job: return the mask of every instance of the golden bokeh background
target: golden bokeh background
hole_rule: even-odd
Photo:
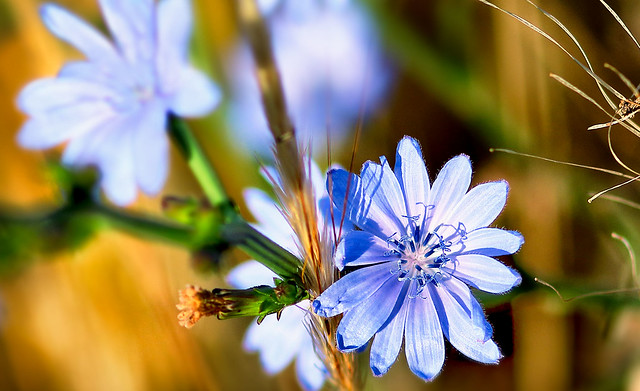
[[[432,179],[442,163],[460,152],[470,155],[474,164],[474,183],[505,178],[511,187],[507,208],[496,224],[523,232],[526,242],[512,262],[527,275],[552,282],[567,295],[633,287],[628,251],[610,236],[613,231],[625,237],[635,251],[640,251],[639,211],[602,198],[588,205],[589,195],[623,181],[615,176],[503,153],[489,153],[490,147],[505,148],[564,161],[619,170],[607,146],[606,129],[587,133],[588,126],[609,121],[594,106],[549,77],[550,72],[559,74],[603,104],[592,79],[550,42],[510,18],[474,0],[363,1],[379,27],[386,51],[396,73],[386,102],[365,125],[354,165],[384,154],[392,159],[397,141],[405,134],[419,138]],[[261,369],[257,355],[242,352],[241,341],[249,319],[226,320],[204,319],[190,331],[179,326],[176,319],[177,291],[189,283],[209,288],[225,286],[223,274],[196,272],[187,250],[114,231],[102,231],[80,247],[67,252],[33,254],[18,260],[0,280],[0,390],[297,390],[293,367],[271,379]],[[361,359],[367,390],[575,390],[640,390],[640,317],[637,294],[612,294],[564,303],[548,288],[528,282],[511,301],[486,309],[505,357],[498,366],[477,365],[449,347],[443,371],[433,383],[424,383],[408,371],[403,354],[384,378],[371,377],[366,354]],[[39,21],[37,0],[0,0],[0,203],[3,208],[28,212],[54,208],[61,196],[45,165],[57,152],[34,152],[20,149],[14,140],[24,118],[15,107],[15,98],[23,85],[36,78],[54,75],[63,63],[79,54],[52,36]],[[633,82],[640,82],[640,50],[597,0],[542,0],[537,3],[566,24],[584,47],[597,73],[625,95],[632,94],[603,63],[613,64]],[[246,186],[265,187],[258,174],[256,156],[243,151],[223,125],[224,108],[211,118],[191,122],[232,196],[242,206],[241,191]],[[238,36],[231,0],[194,0],[197,24],[194,43],[195,61],[224,86],[223,62]],[[575,54],[580,54],[561,30],[524,0],[504,0],[497,3],[539,25]],[[200,190],[178,153],[172,153],[172,170],[163,194],[200,196]],[[637,169],[640,141],[619,126],[612,129],[612,144],[622,160]],[[609,1],[631,30],[640,36],[640,3],[632,0]],[[60,4],[97,26],[102,22],[95,0],[60,0]],[[160,198],[142,197],[129,209],[161,217]],[[635,183],[611,193],[637,203],[640,198]],[[352,145],[334,146],[333,158],[347,166]],[[244,258],[239,251],[224,259],[222,273]]]

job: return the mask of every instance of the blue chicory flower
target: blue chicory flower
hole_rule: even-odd
[[[508,184],[504,181],[483,183],[468,191],[471,180],[471,165],[468,156],[460,155],[447,162],[431,186],[418,142],[410,137],[404,137],[398,145],[394,170],[382,156],[380,164],[366,162],[359,176],[340,170],[330,171],[327,185],[337,208],[345,208],[346,217],[359,229],[347,233],[339,244],[334,258],[338,269],[353,266],[358,267],[334,283],[313,302],[315,313],[327,317],[345,313],[337,330],[338,348],[346,352],[361,348],[375,335],[371,348],[370,365],[375,376],[384,375],[396,359],[404,339],[405,352],[410,369],[423,380],[430,380],[440,372],[444,361],[444,336],[464,355],[482,363],[496,363],[502,356],[492,338],[492,328],[468,286],[492,293],[504,293],[520,283],[522,278],[516,271],[491,258],[517,252],[524,240],[517,232],[488,227],[500,213],[506,203]]]
[[[362,104],[369,111],[375,110],[382,103],[390,82],[390,70],[384,60],[374,27],[360,4],[353,0],[261,0],[259,3],[271,30],[273,49],[291,116],[299,138],[305,143],[310,142],[315,151],[322,151],[327,138],[326,132],[330,130],[332,142],[340,143],[353,128],[360,114]],[[230,108],[230,120],[234,135],[238,135],[251,150],[264,154],[270,153],[271,138],[263,110],[250,56],[245,47],[240,46],[233,56],[229,66],[232,82],[232,98]]]
[[[305,390],[317,390],[321,388],[327,376],[327,370],[315,351],[314,344],[305,319],[312,305],[307,299],[295,305],[285,308],[278,319],[275,314],[267,316],[260,324],[253,324],[249,329],[244,340],[244,346],[249,351],[258,351],[263,366],[268,373],[273,375],[281,371],[295,358],[297,377]],[[258,223],[254,225],[256,229],[284,248],[296,255],[301,256],[297,237],[277,204],[263,191],[251,188],[244,191],[246,204]],[[278,276],[256,261],[248,261],[234,268],[226,279],[236,288],[247,288],[263,284],[273,286],[273,279]],[[319,227],[322,236],[333,243],[333,235],[324,227],[331,225],[329,208],[331,203],[324,187],[324,178],[315,163],[311,162],[307,167],[317,205]],[[267,175],[278,186],[279,179],[276,172],[272,170]],[[339,213],[335,211],[334,218],[339,220]]]
[[[169,162],[169,142],[166,134],[167,114],[171,112],[179,116],[194,117],[205,115],[217,105],[221,96],[219,89],[201,72],[192,67],[188,60],[188,50],[192,24],[191,0],[164,0],[156,4],[153,0],[100,0],[101,9],[113,38],[113,43],[92,27],[74,15],[54,4],[45,4],[41,9],[41,16],[44,23],[53,34],[72,45],[85,55],[86,60],[71,62],[64,66],[56,77],[36,80],[25,87],[18,97],[18,107],[31,118],[23,126],[18,135],[18,141],[23,147],[31,149],[47,149],[69,140],[62,159],[65,164],[73,166],[97,165],[102,174],[101,185],[109,199],[120,206],[135,200],[138,186],[144,193],[155,194],[160,191],[167,177]]]

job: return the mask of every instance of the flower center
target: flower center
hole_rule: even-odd
[[[397,258],[396,266],[389,271],[393,274],[397,274],[398,281],[415,281],[415,288],[409,292],[409,298],[419,297],[429,283],[438,285],[442,279],[450,277],[448,269],[442,267],[453,261],[449,257],[452,245],[460,243],[466,239],[466,231],[463,224],[459,222],[458,227],[447,224],[442,224],[425,233],[425,220],[418,224],[419,216],[402,216],[408,218],[408,223],[405,228],[406,234],[398,238],[396,233],[387,239],[390,248],[384,255]]]

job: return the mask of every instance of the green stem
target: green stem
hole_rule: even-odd
[[[49,213],[37,215],[20,215],[0,209],[0,272],[26,265],[23,260],[28,259],[35,253],[45,254],[77,248],[86,243],[95,233],[106,228],[115,228],[136,235],[195,249],[198,245],[194,229],[190,227],[167,223],[121,212],[96,203],[91,200],[85,199],[77,203],[73,202]]]
[[[231,204],[222,184],[209,160],[195,137],[184,120],[178,117],[171,115],[169,118],[169,125],[170,133],[187,162],[191,170],[201,186],[207,198],[212,206],[225,208]]]

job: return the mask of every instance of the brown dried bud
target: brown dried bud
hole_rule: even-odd
[[[201,317],[216,315],[216,310],[213,299],[214,298],[212,292],[203,289],[192,285],[187,285],[185,289],[179,291],[179,302],[176,306],[180,312],[177,317],[181,326],[189,328],[193,327]]]

